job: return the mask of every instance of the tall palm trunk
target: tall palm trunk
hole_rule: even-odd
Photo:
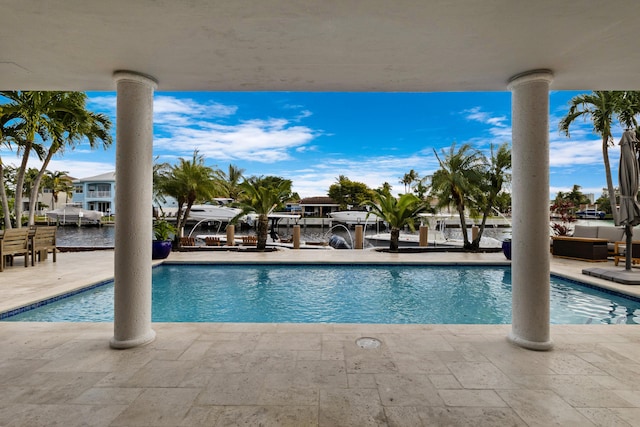
[[[470,247],[470,243],[468,237],[466,222],[465,216],[464,205],[462,202],[458,202],[457,205],[457,209],[459,213],[462,234],[463,236],[464,248],[468,248]]]
[[[616,199],[614,186],[612,181],[610,163],[608,153],[608,140],[607,136],[603,136],[602,150],[606,176],[608,190],[610,203],[615,226],[619,224],[619,212],[618,212]]]
[[[257,250],[265,250],[267,241],[268,231],[268,216],[265,214],[260,214],[258,218],[257,230]]]
[[[486,226],[486,222],[488,217],[488,211],[485,210],[483,213],[483,217],[480,225],[478,234],[476,238],[471,242],[471,249],[476,250],[480,248],[480,241],[481,239]]]
[[[35,199],[32,195],[29,202],[29,210],[28,225],[35,225],[35,216],[40,186],[40,184],[48,166],[53,155],[54,151],[50,149],[46,157],[43,162],[42,166],[32,184],[31,195],[36,194]]]
[[[394,227],[391,228],[390,241],[390,252],[398,252],[399,250],[399,242],[400,228]]]
[[[4,218],[5,229],[11,229],[12,227],[10,216],[10,212],[9,208],[8,199],[4,182],[4,168],[1,158],[0,161],[0,196],[2,205],[2,209]]]
[[[22,160],[21,165],[17,172],[16,181],[15,200],[14,207],[14,211],[16,219],[16,228],[21,228],[22,224],[22,220],[21,219],[23,210],[22,209],[22,203],[24,188],[24,181],[30,152],[33,146],[31,137],[26,143],[24,149],[24,154]]]

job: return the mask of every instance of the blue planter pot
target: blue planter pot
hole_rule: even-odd
[[[502,249],[505,256],[508,260],[511,260],[511,240],[509,239],[505,240],[504,240],[502,244]]]
[[[170,240],[164,241],[158,241],[154,240],[152,243],[152,259],[164,259],[168,257],[171,251],[172,247],[172,243]]]

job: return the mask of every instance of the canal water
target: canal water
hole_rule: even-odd
[[[108,248],[114,246],[115,234],[115,227],[109,225],[100,227],[86,227],[66,226],[58,227],[57,236],[57,246],[62,247],[89,247]],[[346,230],[342,225],[335,225],[331,227],[310,226],[301,228],[301,241],[328,241],[329,237],[334,234],[343,237],[350,245],[355,233],[354,229]],[[207,227],[206,224],[200,224],[193,234],[225,234],[224,230],[217,227]],[[493,237],[503,241],[505,229],[486,229],[484,236]],[[613,225],[613,221],[591,220],[579,220],[574,224],[589,225]],[[292,235],[292,226],[282,225],[278,229],[279,235],[283,237]],[[448,231],[448,238],[462,238],[459,230],[453,229]],[[368,227],[365,235],[375,234],[378,230]],[[255,232],[246,230],[235,232],[239,236]],[[190,228],[185,231],[185,236],[191,232]],[[380,232],[388,232],[381,227]]]
[[[58,247],[80,247],[113,248],[115,240],[115,227],[107,225],[100,227],[87,227],[65,226],[58,227],[56,238]],[[301,229],[301,240],[306,241],[327,241],[332,234],[338,235],[344,238],[349,244],[354,234],[354,230],[347,231],[341,226],[335,226],[330,229],[329,227],[310,227]],[[193,234],[225,234],[225,229],[209,228],[200,224]],[[292,227],[282,226],[277,229],[280,236],[290,236],[293,232]],[[251,233],[255,233],[252,231],[236,231],[237,237]],[[190,228],[185,230],[185,236],[191,232]]]

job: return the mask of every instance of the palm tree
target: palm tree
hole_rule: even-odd
[[[5,185],[5,178],[4,180],[5,172],[5,168],[1,158],[0,159],[0,193],[1,205],[4,222],[5,229],[10,229],[12,226],[10,216],[10,210],[8,201],[8,197]]]
[[[608,153],[609,146],[613,146],[614,141],[611,129],[613,120],[617,117],[623,126],[627,128],[637,128],[636,116],[640,111],[638,100],[639,92],[607,91],[595,91],[589,94],[581,94],[571,99],[568,114],[559,122],[559,129],[570,137],[569,127],[578,117],[587,117],[591,119],[594,132],[602,137],[602,152],[610,201],[615,222],[617,225],[619,216],[616,207],[615,191],[612,180],[610,163]]]
[[[8,200],[8,196],[4,178],[5,174],[5,164],[4,166],[1,156],[0,159],[0,200],[3,216],[5,229],[10,229],[12,226],[10,216],[10,210]],[[10,148],[11,136],[7,134],[6,124],[9,119],[0,113],[0,146],[5,146]]]
[[[482,180],[485,163],[484,155],[467,144],[462,145],[458,151],[454,142],[447,152],[442,148],[443,159],[439,157],[434,148],[434,153],[441,167],[432,176],[432,188],[438,199],[438,208],[454,205],[459,214],[465,249],[471,249],[471,244],[468,237],[465,216],[465,202],[469,196],[477,192],[478,187]]]
[[[290,197],[291,193],[291,181],[283,179],[276,180],[254,177],[252,177],[242,182],[239,186],[242,191],[238,205],[242,212],[233,219],[233,223],[241,217],[251,212],[258,214],[258,219],[256,228],[257,240],[257,250],[265,250],[268,233],[268,215]]]
[[[24,188],[23,193],[30,201],[32,200],[36,201],[36,206],[38,200],[40,196],[39,192],[35,194],[33,191],[34,187],[34,183],[38,174],[38,168],[28,168],[25,174],[24,179]]]
[[[66,92],[65,103],[72,107],[69,111],[61,111],[57,115],[62,125],[61,134],[51,135],[51,141],[45,154],[41,168],[33,183],[34,190],[37,194],[41,181],[53,156],[64,152],[65,148],[73,149],[84,141],[88,142],[90,149],[102,148],[107,149],[112,143],[112,137],[110,133],[111,122],[107,115],[90,112],[86,108],[86,94],[79,92]],[[36,200],[30,199],[29,218],[29,224],[34,224]]]
[[[244,170],[236,166],[229,164],[227,173],[221,171],[220,173],[223,186],[227,197],[231,198],[235,200],[239,197],[241,190],[239,185],[243,176]]]
[[[176,226],[177,230],[181,230],[185,225],[190,213],[191,207],[197,202],[212,199],[219,190],[219,183],[215,179],[215,170],[205,165],[203,156],[198,154],[198,150],[194,150],[193,157],[189,160],[180,157],[177,165],[169,166],[157,172],[155,185],[158,194],[175,198],[178,204],[178,209],[176,215]]]
[[[411,188],[411,186],[413,182],[418,181],[419,177],[418,173],[413,169],[411,169],[408,173],[404,174],[403,178],[399,182],[404,185],[405,189],[405,193],[408,193]]]
[[[159,211],[162,216],[164,216],[164,213],[162,209],[162,205],[166,200],[162,191],[163,179],[165,179],[166,175],[170,173],[171,165],[166,162],[158,162],[160,156],[157,156],[154,160],[152,172],[153,190],[152,196],[152,200],[154,207],[154,213],[157,215]],[[159,209],[156,212],[155,207],[156,205]]]
[[[86,110],[86,94],[79,92],[15,91],[4,91],[0,93],[10,101],[0,107],[0,114],[10,127],[15,139],[19,144],[18,148],[23,152],[21,164],[18,170],[16,186],[15,214],[17,219],[21,218],[25,175],[30,154],[34,149],[42,161],[43,165],[29,192],[33,194],[38,194],[40,183],[51,158],[66,146],[72,147],[86,139],[93,149],[99,139],[106,148],[113,142],[109,132],[111,123],[106,115],[92,113]],[[32,198],[30,202],[29,224],[33,223],[35,212],[36,201]]]
[[[24,134],[25,127],[20,123],[16,123],[14,115],[10,114],[2,114],[2,106],[0,106],[0,143],[11,150],[13,145],[20,152],[26,144]],[[4,215],[5,228],[8,229],[12,228],[11,216],[9,202],[9,192],[12,193],[14,204],[16,203],[15,195],[17,188],[17,178],[18,173],[17,169],[5,164],[2,164],[3,173],[0,179],[2,186],[0,193]],[[4,172],[9,171],[13,179],[11,180],[12,188],[7,188],[8,181]],[[41,146],[37,145],[32,148],[40,157],[42,153]],[[22,183],[21,188],[22,188],[21,195],[25,192],[24,185]],[[20,227],[22,221],[16,221]],[[23,171],[23,182],[25,173]],[[22,203],[20,196],[19,203]]]
[[[380,187],[374,190],[375,191],[378,193],[383,193],[381,194],[389,195],[391,194],[392,188],[391,184],[385,181]]]
[[[397,198],[390,194],[378,193],[374,193],[374,200],[365,202],[371,208],[370,213],[376,214],[386,222],[391,229],[391,236],[389,250],[392,252],[398,252],[400,230],[406,226],[415,232],[415,220],[418,214],[426,210],[427,206],[424,202],[412,193],[406,193]]]
[[[46,171],[46,174],[43,178],[43,186],[51,191],[53,205],[50,209],[55,209],[59,197],[59,193],[65,193],[67,201],[72,195],[74,188],[72,180],[68,175],[68,171],[54,171],[56,172]]]
[[[477,196],[478,207],[482,214],[482,219],[478,234],[471,244],[471,249],[478,249],[480,244],[480,240],[484,231],[487,219],[494,209],[498,202],[499,196],[503,188],[504,184],[510,180],[510,173],[508,172],[511,168],[511,152],[506,142],[498,147],[497,151],[494,151],[494,145],[490,146],[491,155],[489,161],[488,168],[485,172],[483,180],[480,187],[480,191]]]

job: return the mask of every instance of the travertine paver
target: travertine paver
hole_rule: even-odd
[[[556,348],[549,352],[533,352],[510,345],[505,338],[510,325],[398,325],[264,324],[153,324],[158,339],[146,346],[127,350],[111,350],[107,344],[114,330],[110,323],[0,323],[0,426],[224,426],[247,425],[282,426],[418,426],[445,425],[462,426],[637,425],[640,414],[640,327],[632,325],[555,325],[551,328]],[[10,276],[0,275],[4,306],[108,276],[110,253],[61,254],[55,266],[49,261],[32,268],[9,268]],[[469,261],[487,259],[500,260],[495,254],[447,254],[449,258]],[[581,263],[562,262],[551,265],[566,274],[578,274]],[[360,336],[380,340],[380,348],[364,350],[355,343]],[[272,258],[281,261],[300,259],[299,251],[288,254],[275,253]],[[205,260],[203,254],[177,254],[171,258]],[[392,255],[366,253],[363,259],[398,259]],[[326,261],[337,255],[330,251],[318,252],[317,258]],[[444,255],[418,254],[423,258],[442,261]],[[339,258],[352,263],[355,255],[350,252]],[[410,256],[405,260],[418,263],[421,258]],[[224,260],[224,253],[215,253],[216,260]],[[230,252],[229,260],[237,260],[239,255]],[[59,276],[70,280],[62,287]],[[43,274],[37,279],[31,276],[37,271]],[[254,258],[265,260],[265,253]]]

